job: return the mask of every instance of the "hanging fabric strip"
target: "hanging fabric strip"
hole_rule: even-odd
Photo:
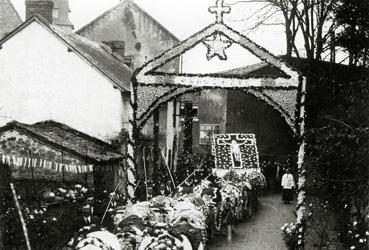
[[[64,171],[68,172],[77,173],[82,173],[93,172],[93,165],[83,165],[67,164],[55,162],[39,158],[25,157],[15,155],[5,154],[0,154],[0,162],[7,165],[18,168],[42,168],[51,170],[59,172],[62,172],[64,167]],[[110,167],[107,169],[112,170]]]

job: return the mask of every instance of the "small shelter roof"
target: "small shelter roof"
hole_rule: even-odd
[[[90,164],[95,163],[100,163],[118,161],[122,159],[123,155],[112,148],[111,145],[94,137],[88,135],[70,127],[64,124],[50,120],[48,121],[39,122],[31,125],[13,121],[0,128],[0,134],[6,131],[13,130],[31,137],[51,147],[62,151],[84,160]]]
[[[305,75],[309,75],[309,73],[316,77],[323,77],[340,82],[351,81],[355,81],[363,79],[367,79],[369,75],[369,70],[364,67],[355,67],[347,65],[336,63],[331,63],[327,61],[315,61],[309,66],[309,62],[307,58],[298,58],[294,57],[287,59],[286,56],[280,56],[278,57],[288,62],[293,67],[301,72]],[[232,69],[222,72],[227,75],[244,76],[251,76],[258,77],[262,76],[275,78],[278,77],[283,77],[283,72],[279,70],[271,65],[264,62],[254,64]]]

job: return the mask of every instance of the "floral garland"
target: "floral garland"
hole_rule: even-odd
[[[220,210],[218,215],[216,214],[214,215],[215,219],[215,224],[216,222],[215,228],[218,232],[219,231],[222,225],[223,212],[224,211]]]
[[[305,213],[306,209],[305,208],[305,188],[306,176],[305,178],[306,171],[303,163],[305,156],[305,106],[304,106],[306,94],[305,90],[306,88],[306,82],[305,78],[301,77],[299,79],[301,93],[300,91],[299,96],[299,102],[298,117],[299,117],[297,125],[299,134],[299,148],[297,153],[298,159],[297,161],[299,177],[298,182],[298,189],[297,187],[298,195],[296,209],[297,218],[296,221],[298,233],[298,240],[297,244],[298,248],[303,249],[305,244],[304,240],[304,236],[306,228]]]
[[[177,45],[148,62],[140,68],[136,70],[135,74],[132,80],[132,89],[134,90],[132,96],[132,103],[134,108],[133,113],[133,119],[142,123],[151,112],[148,113],[143,116],[142,110],[142,105],[147,106],[143,101],[138,94],[138,88],[142,85],[156,85],[151,89],[157,93],[158,85],[162,87],[169,86],[173,90],[173,86],[182,89],[183,94],[189,87],[194,86],[198,88],[203,88],[210,84],[208,87],[244,88],[241,82],[244,81],[255,85],[252,89],[266,88],[268,84],[266,80],[261,84],[260,79],[256,78],[227,76],[220,74],[203,75],[189,74],[178,74],[158,73],[153,71],[168,62],[174,57],[182,54],[191,49],[206,38],[210,37],[214,34],[220,33],[229,39],[234,41],[253,53],[267,63],[277,67],[288,75],[291,79],[281,78],[273,79],[274,84],[269,87],[273,89],[282,89],[288,87],[297,89],[298,85],[298,73],[285,63],[266,50],[251,41],[238,32],[223,24],[214,24],[199,32],[187,40]],[[162,94],[167,93],[166,89],[162,89]],[[179,82],[175,82],[176,79],[182,77]],[[155,109],[148,106],[146,110]],[[193,82],[198,78],[198,84]],[[182,88],[181,83],[185,84]],[[189,84],[187,87],[187,81]],[[155,106],[162,104],[163,102]]]
[[[235,172],[237,171],[231,170],[227,172],[223,177],[224,180],[233,182],[238,183],[243,181],[240,175]]]
[[[291,224],[286,223],[281,227],[283,240],[286,246],[289,250],[295,249],[298,244],[297,243],[299,238],[298,233],[297,227],[296,223],[289,223]]]

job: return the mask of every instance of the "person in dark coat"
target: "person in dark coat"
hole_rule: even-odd
[[[100,221],[98,217],[92,215],[92,208],[90,204],[85,204],[82,208],[82,216],[79,217],[74,220],[73,222],[75,230],[76,231],[77,231],[81,228],[86,226],[90,226],[92,227],[100,225]]]
[[[173,193],[174,189],[173,186],[172,181],[168,180],[170,181],[167,181],[166,186],[167,187],[165,187],[168,194],[168,195],[172,193]]]
[[[156,196],[165,196],[169,195],[169,193],[167,189],[166,188],[165,184],[163,183],[161,183],[159,187],[159,189],[157,193],[156,192]]]

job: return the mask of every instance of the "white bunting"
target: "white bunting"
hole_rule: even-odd
[[[43,168],[53,170],[58,172],[62,172],[64,167],[64,171],[68,172],[77,173],[82,173],[93,172],[93,165],[83,165],[67,164],[59,163],[39,158],[23,157],[15,155],[0,154],[0,161],[4,164],[14,167],[21,168],[31,168],[29,167],[38,168]],[[109,166],[107,169],[112,170]]]

